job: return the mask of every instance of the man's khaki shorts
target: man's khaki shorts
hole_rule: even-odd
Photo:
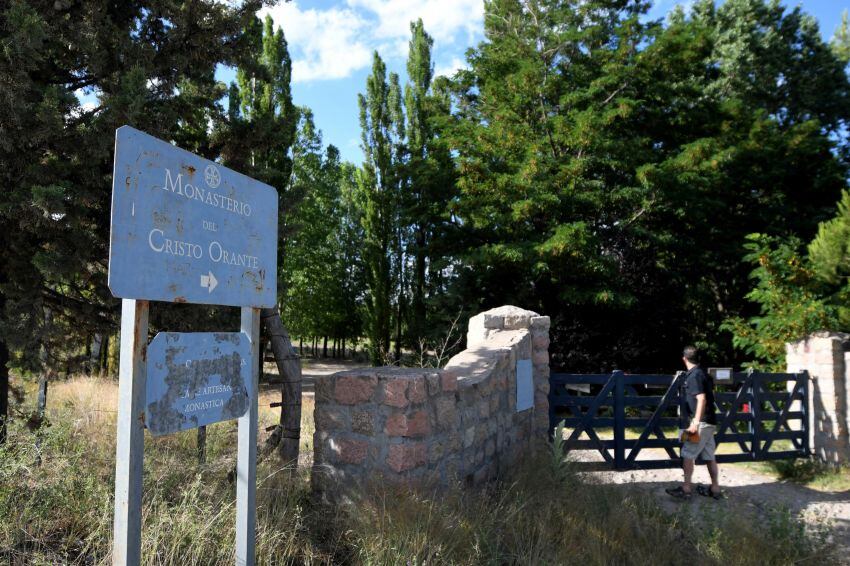
[[[681,457],[684,459],[695,460],[699,457],[706,462],[715,460],[715,450],[716,446],[715,439],[716,426],[704,423],[700,423],[698,429],[700,437],[699,442],[684,442],[681,451]]]

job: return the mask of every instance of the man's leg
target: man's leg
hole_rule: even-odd
[[[691,493],[692,489],[692,477],[694,470],[695,460],[693,459],[684,458],[683,461],[684,479],[683,490],[687,493]]]
[[[710,460],[712,461],[708,461],[706,465],[711,479],[711,491],[716,494],[720,493],[721,490],[719,484],[719,469],[717,464],[715,460]]]

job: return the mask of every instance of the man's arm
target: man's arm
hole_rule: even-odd
[[[690,424],[688,431],[690,433],[694,433],[698,431],[698,427],[705,409],[706,400],[706,396],[704,393],[700,393],[695,396],[697,403],[697,405],[693,419]]]

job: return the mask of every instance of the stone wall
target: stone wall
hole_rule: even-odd
[[[523,456],[545,442],[548,428],[549,318],[508,305],[482,313],[470,319],[466,350],[452,358],[444,369],[415,369],[390,367],[357,369],[317,378],[316,389],[313,484],[317,491],[332,492],[341,487],[351,487],[366,478],[399,482],[416,481],[444,483],[459,481],[470,485],[482,483],[510,469]]]
[[[788,372],[808,371],[811,379],[808,413],[813,415],[812,429],[809,435],[810,445],[816,456],[827,462],[836,463],[847,462],[850,457],[850,437],[848,433],[848,383],[850,368],[850,352],[846,351],[850,345],[850,335],[841,333],[817,332],[805,339],[786,345],[786,363]]]

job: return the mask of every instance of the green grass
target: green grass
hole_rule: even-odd
[[[850,468],[845,466],[839,467],[826,464],[814,459],[797,459],[795,460],[780,460],[761,463],[760,468],[781,480],[798,484],[814,490],[828,492],[838,492],[850,490]]]
[[[257,561],[261,564],[753,564],[832,563],[834,558],[818,531],[810,531],[780,508],[770,512],[764,521],[716,505],[709,516],[664,512],[649,494],[624,486],[603,485],[583,479],[557,457],[532,460],[505,481],[479,489],[388,486],[379,482],[354,495],[354,505],[336,507],[320,504],[310,493],[307,466],[291,477],[272,457],[259,465]],[[114,382],[79,379],[51,388],[50,426],[40,433],[27,430],[19,419],[12,425],[10,441],[0,452],[0,562],[36,564],[104,564],[110,562],[114,441]],[[227,479],[235,461],[235,425],[223,422],[208,428],[208,465],[197,465],[193,432],[146,440],[143,546],[144,564],[233,564],[235,486]],[[312,412],[305,404],[303,449],[308,452]],[[42,464],[36,464],[35,434],[42,435]],[[273,421],[275,412],[261,409],[261,427]]]

